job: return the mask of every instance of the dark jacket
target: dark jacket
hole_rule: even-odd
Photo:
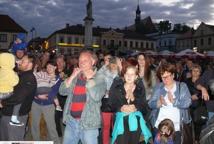
[[[123,105],[128,104],[126,98],[125,99],[126,92],[124,88],[124,82],[121,78],[117,77],[116,77],[110,89],[109,94],[109,105],[112,111],[114,112],[118,112]],[[133,102],[130,103],[133,104],[134,104],[138,111],[143,111],[145,106],[148,104],[146,104],[145,91],[142,81],[138,80],[136,83],[136,87],[134,91],[134,94],[135,98]]]
[[[214,85],[213,87],[214,83],[214,69],[208,69],[206,70],[205,70],[203,74],[196,83],[196,85],[200,84],[206,88],[209,94],[209,101],[206,101],[206,104],[208,112],[214,112],[214,89],[213,91]]]
[[[33,74],[33,71],[29,70],[31,71],[20,72],[19,77],[19,82],[14,88],[13,95],[7,99],[3,100],[2,103],[3,106],[2,111],[2,115],[8,116],[12,116],[13,111],[13,107],[18,104],[22,104],[21,105],[19,112],[19,115],[26,115],[30,112],[33,99],[36,92],[37,84],[35,77]]]
[[[198,98],[198,100],[192,100],[192,104],[191,107],[194,108],[195,108],[199,106],[201,101],[202,95],[201,91],[197,89],[194,82],[192,82],[192,78],[188,78],[185,82],[190,92],[191,96],[194,95],[196,95]]]

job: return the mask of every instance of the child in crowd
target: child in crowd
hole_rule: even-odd
[[[61,80],[58,74],[57,76],[55,72],[56,70],[56,66],[55,62],[51,61],[48,61],[47,63],[46,70],[45,72],[41,71],[39,72],[35,72],[34,74],[37,80],[37,94],[35,95],[48,95],[48,94],[51,90],[54,85],[57,84],[58,81]],[[58,111],[62,111],[62,109],[57,98],[58,97],[54,97],[54,103],[56,106],[56,110]],[[37,100],[37,97],[36,98]],[[47,98],[48,100],[48,97]]]
[[[19,78],[15,71],[13,70],[15,66],[15,59],[14,55],[13,55],[9,53],[1,53],[0,56],[0,101],[10,97],[13,93],[14,87],[15,86],[18,84],[19,80]],[[13,115],[12,115],[10,123],[11,125],[20,126],[25,125],[22,123],[18,120],[18,113],[20,108],[20,104],[15,106],[14,105]]]
[[[158,132],[155,138],[154,143],[155,144],[173,144],[174,142],[173,143],[174,139],[174,132],[175,134],[174,126],[173,122],[169,119],[164,119],[163,122],[162,120],[158,126]]]

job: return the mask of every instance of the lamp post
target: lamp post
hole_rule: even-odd
[[[35,27],[32,27],[30,31],[31,32],[32,40],[32,46],[33,52],[35,52],[34,39]]]

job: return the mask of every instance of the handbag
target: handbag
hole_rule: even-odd
[[[193,122],[196,124],[201,125],[206,124],[206,123],[208,119],[208,114],[206,106],[204,101],[202,100],[201,99],[201,104],[193,110]]]
[[[192,127],[192,123],[187,124],[183,123],[181,125],[181,144],[193,144],[193,134]]]
[[[188,123],[181,122],[181,144],[193,144],[193,133],[192,126],[192,122]],[[181,90],[180,85],[180,81],[179,83],[179,95]],[[190,112],[188,107],[187,109],[188,110],[188,114],[190,117]]]

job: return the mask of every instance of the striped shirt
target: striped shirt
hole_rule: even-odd
[[[80,118],[86,102],[86,89],[85,84],[86,86],[86,80],[83,76],[82,74],[77,80],[76,84],[73,90],[73,96],[72,101],[70,105],[70,110],[71,116],[78,119]]]

